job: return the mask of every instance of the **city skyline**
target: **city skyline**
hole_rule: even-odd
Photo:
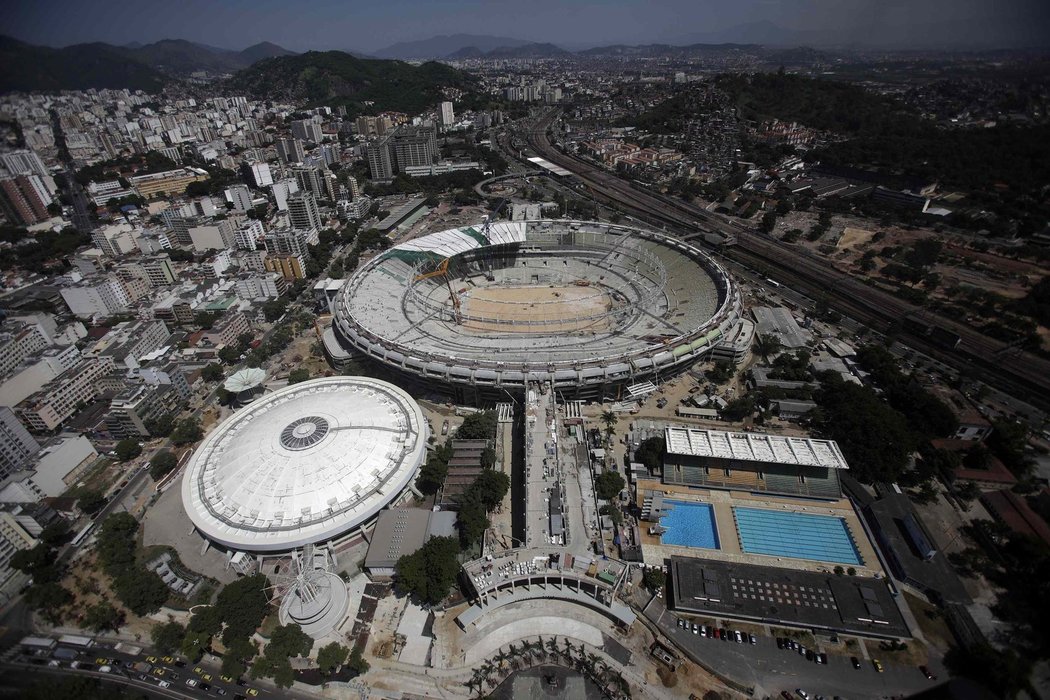
[[[820,0],[746,0],[740,3],[667,1],[656,6],[634,0],[599,2],[478,3],[465,0],[437,3],[402,0],[379,4],[321,0],[295,4],[233,0],[217,3],[194,0],[174,6],[149,0],[125,7],[116,18],[112,3],[59,1],[36,3],[18,0],[0,9],[4,33],[22,41],[57,47],[80,43],[103,42],[122,45],[178,38],[226,49],[240,49],[266,40],[298,52],[330,49],[368,53],[380,51],[394,44],[459,33],[492,35],[524,41],[551,42],[570,50],[609,44],[765,43],[769,44],[909,48],[1021,48],[1046,46],[1050,31],[1050,8],[1034,0],[1008,2],[931,0],[914,3],[853,0],[831,4]]]

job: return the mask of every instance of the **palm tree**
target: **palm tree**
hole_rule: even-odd
[[[618,419],[616,413],[610,410],[606,410],[601,414],[600,419],[605,426],[605,431],[608,436],[612,436],[615,431],[615,426]]]
[[[565,641],[565,647],[563,655],[566,661],[571,661],[572,653],[576,647],[571,642],[567,636],[564,641]]]
[[[552,658],[557,656],[559,652],[558,644],[555,637],[554,637],[546,641],[547,655],[548,660]]]

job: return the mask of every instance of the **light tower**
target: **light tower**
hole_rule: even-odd
[[[327,548],[316,549],[314,545],[308,544],[292,553],[292,565],[283,573],[276,576],[276,582],[268,591],[271,601],[276,604],[279,600],[279,618],[282,625],[294,623],[300,625],[304,632],[318,640],[336,628],[345,616],[349,603],[349,594],[343,579],[334,572],[334,557]]]

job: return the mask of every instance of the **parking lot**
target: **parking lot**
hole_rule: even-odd
[[[717,670],[737,682],[755,689],[755,696],[774,696],[784,690],[793,691],[799,687],[812,695],[871,698],[911,694],[932,687],[935,681],[926,678],[917,667],[882,662],[883,672],[877,671],[872,659],[866,657],[863,651],[858,651],[859,668],[855,668],[849,656],[826,652],[818,642],[813,649],[804,649],[801,655],[797,649],[779,647],[767,628],[755,634],[755,644],[743,639],[738,643],[733,632],[744,627],[722,619],[716,628],[726,630],[726,639],[703,635],[692,631],[693,618],[688,616],[689,628],[679,626],[679,616],[666,609],[661,599],[654,599],[642,613],[677,647],[699,663]],[[935,675],[945,676],[943,668],[930,666]],[[816,663],[817,653],[826,654],[826,663]],[[807,659],[806,650],[811,651],[814,658]]]

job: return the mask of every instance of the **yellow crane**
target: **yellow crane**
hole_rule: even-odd
[[[416,275],[413,279],[413,283],[440,276],[443,277],[448,289],[454,309],[455,318],[457,323],[461,323],[461,318],[460,309],[461,303],[456,293],[451,285],[451,279],[448,271],[450,258],[444,258],[435,269],[429,272]]]

